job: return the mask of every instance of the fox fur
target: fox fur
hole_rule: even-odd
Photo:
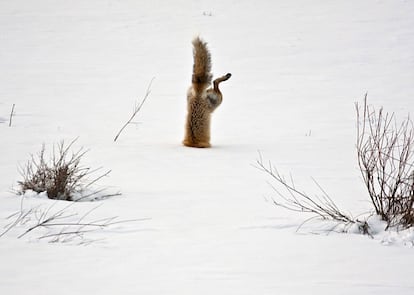
[[[185,130],[185,137],[183,141],[184,145],[189,147],[206,148],[210,147],[210,127],[211,113],[222,103],[223,97],[219,87],[220,83],[227,80],[231,77],[230,73],[213,80],[213,87],[210,87],[212,79],[211,68],[211,56],[206,43],[198,37],[193,40],[193,56],[194,60],[192,80],[192,84],[187,93],[187,114]]]

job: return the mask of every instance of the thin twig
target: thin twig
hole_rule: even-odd
[[[151,92],[151,87],[152,83],[155,78],[156,77],[153,77],[150,82],[147,88],[145,95],[143,99],[139,105],[135,104],[134,108],[133,113],[129,119],[122,127],[115,137],[114,140],[114,142],[116,142],[122,131],[129,125],[136,115],[140,110]]]
[[[13,104],[10,115],[9,122],[9,127],[13,126],[12,125],[12,119],[14,115],[15,104]]]
[[[44,235],[38,238],[39,239],[41,239],[53,237],[57,237],[59,238],[65,235],[79,235],[85,233],[97,231],[94,229],[90,230],[74,231],[65,232],[61,232],[53,234]]]
[[[278,206],[294,212],[310,213],[314,215],[300,224],[297,230],[301,229],[303,225],[314,219],[319,218],[325,220],[332,220],[341,224],[349,225],[355,223],[360,224],[360,222],[349,215],[340,210],[331,198],[318,182],[313,177],[312,179],[315,184],[322,194],[321,196],[317,195],[312,197],[305,192],[299,190],[295,185],[292,175],[290,175],[290,183],[283,177],[273,165],[269,162],[268,166],[265,166],[262,155],[259,152],[259,158],[256,162],[255,167],[271,176],[286,192],[281,192],[275,185],[270,184],[273,189],[281,200],[279,201],[273,199],[273,203]]]
[[[30,221],[31,225],[16,237],[19,239],[40,228],[45,228],[50,230],[53,228],[58,229],[43,235],[37,239],[54,238],[51,242],[59,242],[70,241],[74,238],[78,237],[82,239],[84,233],[106,228],[120,224],[150,220],[150,218],[133,219],[123,220],[117,220],[117,216],[99,219],[92,221],[85,221],[86,217],[101,206],[96,206],[85,213],[81,218],[76,221],[70,220],[74,217],[78,215],[78,213],[71,213],[66,211],[74,204],[73,202],[54,212],[51,209],[55,206],[56,202],[46,208],[41,210],[36,207],[26,210],[22,207],[20,212],[10,215],[9,218],[16,217],[14,221],[8,225],[4,231],[0,234],[0,238],[17,226],[21,226]]]

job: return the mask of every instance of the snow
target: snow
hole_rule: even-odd
[[[28,194],[22,199],[12,192],[21,178],[18,169],[45,144],[48,149],[61,140],[68,142],[79,136],[77,144],[91,150],[84,158],[85,165],[113,170],[99,183],[123,194],[103,201],[74,203],[68,210],[69,220],[77,220],[92,210],[87,220],[115,217],[119,220],[139,220],[117,224],[85,234],[84,239],[55,243],[38,238],[46,233],[44,229],[35,230],[19,239],[28,224],[19,224],[0,238],[0,294],[161,294],[413,294],[414,231],[384,232],[380,220],[370,219],[377,232],[373,238],[357,234],[313,233],[323,225],[312,223],[297,233],[296,228],[309,216],[286,211],[273,205],[271,199],[274,193],[267,183],[268,177],[253,166],[260,153],[286,175],[292,174],[297,185],[310,193],[318,192],[310,178],[315,178],[341,208],[355,215],[369,211],[371,207],[358,170],[355,149],[355,101],[361,102],[367,91],[369,103],[394,113],[401,119],[412,113],[414,89],[414,2],[400,0],[296,1],[124,1],[2,0],[0,4],[0,233],[11,220],[9,216],[23,209],[56,210],[68,205]],[[225,100],[212,116],[212,149],[190,149],[182,146],[187,92],[192,70],[192,38],[198,34],[210,44],[215,76],[231,72],[232,78],[221,85]],[[141,101],[151,77],[155,77],[150,96],[136,118],[138,124],[128,125],[115,144],[112,139],[129,117],[135,103]],[[12,127],[7,127],[13,103],[16,107]]]

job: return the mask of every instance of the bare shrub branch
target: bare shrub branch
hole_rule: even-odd
[[[313,214],[313,216],[300,225],[299,228],[305,223],[313,219],[318,218],[325,220],[331,220],[349,226],[355,224],[357,225],[361,233],[370,235],[370,231],[369,226],[366,221],[361,221],[356,219],[340,210],[331,198],[315,179],[311,178],[321,193],[312,197],[295,187],[292,175],[288,180],[282,175],[279,172],[271,163],[265,164],[261,155],[259,153],[259,158],[256,162],[256,168],[266,173],[275,181],[278,186],[270,184],[271,186],[276,193],[278,198],[278,200],[273,199],[273,203],[278,206],[294,212],[309,213]]]
[[[381,108],[377,111],[372,107],[368,106],[366,93],[362,107],[357,103],[355,104],[357,117],[357,140],[356,144],[359,168],[368,191],[369,197],[376,213],[387,225],[386,230],[392,227],[406,229],[414,226],[414,128],[414,124],[408,116],[402,123],[397,124],[394,113],[387,113]],[[292,211],[310,213],[315,216],[307,220],[317,218],[333,220],[348,225],[353,224],[358,226],[360,232],[371,235],[368,222],[356,219],[340,210],[329,196],[317,182],[313,180],[321,193],[312,197],[296,188],[291,176],[290,181],[286,180],[271,163],[265,165],[260,154],[256,164],[258,168],[272,177],[282,190],[272,185],[280,201],[274,200],[274,204]]]
[[[122,132],[128,125],[132,123],[132,121],[136,115],[141,109],[146,100],[151,92],[151,86],[155,77],[153,77],[150,82],[148,86],[145,94],[144,97],[140,103],[140,104],[135,103],[135,104],[132,115],[131,116],[127,121],[121,128],[117,134],[114,139],[114,141],[115,143]]]
[[[15,105],[14,103],[12,106],[12,107],[9,119],[9,127],[13,126],[12,125],[12,120],[14,115]]]
[[[413,124],[409,117],[400,124],[397,124],[394,113],[390,114],[386,112],[381,108],[377,111],[372,107],[368,106],[366,93],[361,111],[360,105],[356,102],[357,124],[357,148],[358,162],[363,179],[368,191],[369,196],[377,214],[387,223],[388,227],[397,226],[407,228],[414,225],[414,212],[413,208],[414,200],[414,168],[413,164],[414,148],[414,135]]]
[[[84,238],[85,234],[108,228],[115,225],[134,222],[149,220],[149,218],[134,219],[124,220],[120,220],[115,216],[107,218],[95,219],[91,219],[90,215],[98,209],[100,205],[92,208],[83,215],[79,217],[78,213],[70,208],[77,203],[71,202],[60,209],[55,209],[56,202],[47,207],[36,206],[28,209],[24,208],[23,203],[24,196],[23,196],[20,210],[8,217],[11,221],[0,234],[0,238],[9,232],[14,229],[20,231],[16,237],[20,239],[34,232],[38,232],[33,236],[41,241],[45,239],[51,242],[68,242],[77,239],[82,244],[86,242]]]
[[[21,173],[23,180],[18,182],[21,194],[25,193],[28,189],[37,193],[46,192],[48,197],[52,199],[72,201],[77,201],[94,199],[93,196],[101,195],[98,198],[103,198],[115,195],[119,195],[119,193],[111,194],[103,194],[104,189],[90,189],[90,187],[102,178],[108,175],[110,171],[104,173],[91,179],[91,177],[100,169],[93,169],[81,166],[81,160],[88,151],[82,148],[72,153],[73,146],[77,139],[75,139],[67,145],[62,141],[53,147],[53,151],[49,161],[45,155],[45,146],[43,145],[41,150],[36,157],[32,155],[25,167],[21,169]]]

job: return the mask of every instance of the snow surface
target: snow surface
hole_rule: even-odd
[[[0,233],[10,222],[9,216],[21,209],[58,210],[68,205],[28,194],[23,200],[11,192],[21,178],[17,169],[45,144],[49,148],[61,140],[70,141],[79,136],[77,144],[91,150],[85,157],[86,165],[113,170],[110,176],[100,182],[123,195],[101,201],[76,203],[67,210],[79,216],[90,213],[89,220],[117,216],[120,220],[141,219],[85,234],[87,242],[49,243],[47,239],[39,239],[43,232],[35,231],[17,239],[27,227],[19,224],[0,238],[0,294],[256,294],[414,294],[414,272],[413,231],[387,233],[380,229],[373,239],[357,234],[313,234],[311,223],[304,231],[296,232],[297,227],[308,217],[273,206],[270,200],[274,193],[267,183],[268,177],[252,166],[260,153],[283,173],[294,175],[298,186],[311,193],[317,192],[310,178],[314,176],[340,207],[356,215],[371,210],[358,170],[355,151],[355,101],[361,101],[367,91],[370,103],[404,118],[414,108],[414,0],[321,1],[194,1],[184,0],[162,1],[127,1],[1,0],[0,10]],[[191,149],[182,146],[186,105],[185,95],[191,79],[192,61],[191,39],[199,34],[210,43],[215,75],[232,72],[232,78],[223,84],[224,102],[213,116],[212,149]],[[135,120],[140,124],[129,125],[115,144],[112,139],[128,118],[135,102],[141,100],[151,77],[155,77],[150,97]],[[12,104],[16,106],[12,128],[7,127]]]

